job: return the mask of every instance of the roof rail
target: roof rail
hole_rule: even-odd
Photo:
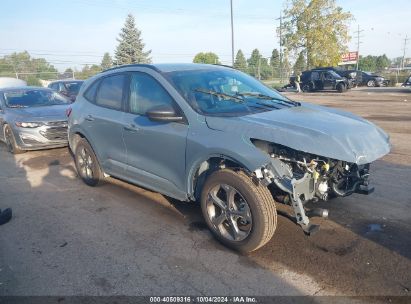
[[[233,66],[221,64],[212,64],[212,65],[225,67],[233,69],[237,69],[233,67]]]
[[[110,68],[103,71],[101,72],[105,72],[115,70],[122,68],[133,67],[144,67],[152,69],[158,72],[159,72],[158,68],[150,64],[127,64],[125,65],[121,65]]]

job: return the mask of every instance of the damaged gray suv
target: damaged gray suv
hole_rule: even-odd
[[[83,86],[75,102],[69,110],[69,142],[79,175],[87,185],[94,186],[109,176],[130,182],[182,201],[200,202],[205,221],[216,238],[224,244],[239,251],[248,252],[258,249],[269,241],[273,235],[277,224],[276,204],[287,204],[296,221],[308,235],[319,229],[309,221],[311,216],[326,216],[326,209],[307,210],[307,202],[345,196],[355,193],[367,194],[373,191],[368,182],[370,163],[390,152],[389,136],[377,126],[352,114],[334,109],[292,101],[247,75],[231,68],[211,65],[185,64],[159,64],[155,65],[130,65],[113,68],[91,78]]]

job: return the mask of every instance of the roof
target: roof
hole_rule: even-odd
[[[16,87],[12,87],[0,88],[0,91],[4,92],[8,91],[17,90],[46,90],[51,91],[51,89],[43,87],[33,86],[14,86]]]
[[[143,67],[152,69],[158,72],[162,72],[164,73],[177,71],[198,70],[202,70],[232,68],[227,66],[208,64],[185,63],[162,63],[160,64],[137,64],[123,65],[111,68],[104,71],[104,72],[118,69],[122,68],[133,67]]]
[[[50,82],[51,85],[51,83],[64,82],[84,82],[84,80],[76,79],[62,79],[60,80],[55,80]]]

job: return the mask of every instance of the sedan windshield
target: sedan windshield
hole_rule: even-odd
[[[269,88],[254,78],[236,70],[226,69],[215,69],[205,70],[176,71],[165,73],[166,76],[180,93],[192,107],[196,111],[201,114],[216,116],[238,116],[267,111],[276,110],[298,105],[298,103],[291,101],[274,90]]]
[[[59,94],[53,91],[44,89],[18,89],[14,90],[10,90],[3,93],[5,101],[7,107],[12,108],[21,108],[36,107],[67,104],[70,103],[66,98]]]

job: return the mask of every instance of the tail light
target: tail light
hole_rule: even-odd
[[[72,112],[72,108],[70,107],[69,106],[66,110],[66,116],[69,117],[70,116]]]

